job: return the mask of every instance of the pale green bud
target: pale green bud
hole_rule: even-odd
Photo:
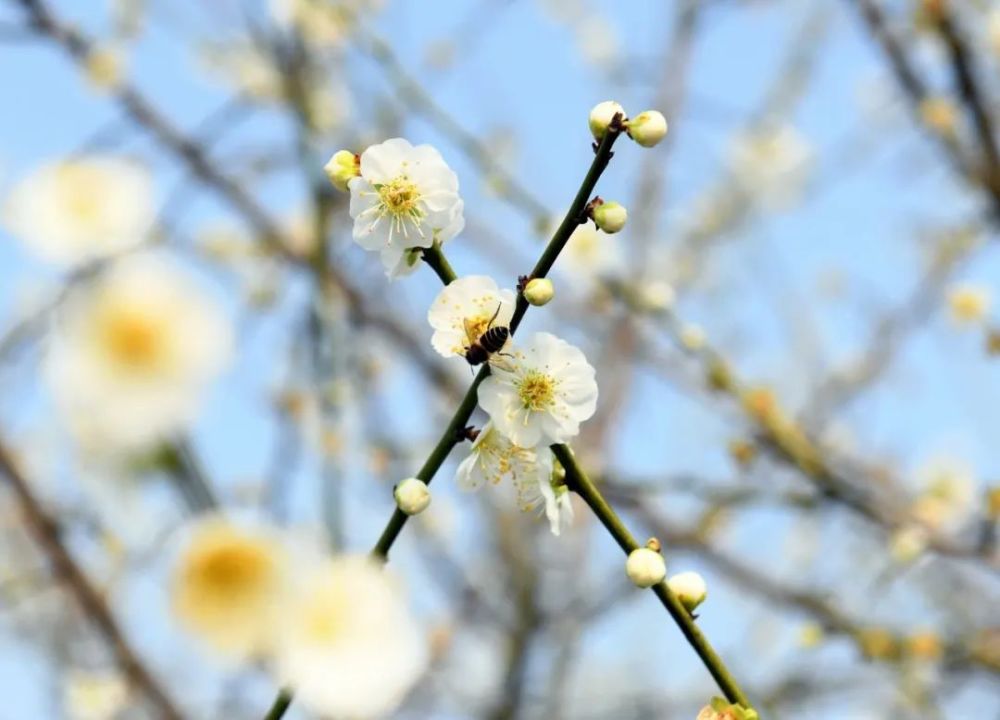
[[[324,167],[325,174],[336,189],[347,192],[349,180],[360,175],[360,157],[347,150],[340,150],[334,154]]]
[[[746,708],[738,704],[731,704],[726,699],[719,697],[713,697],[709,705],[701,709],[696,720],[759,720],[759,714],[751,708]]]
[[[407,515],[415,515],[420,513],[428,507],[431,501],[431,495],[427,484],[418,478],[412,477],[404,480],[395,487],[393,492],[398,508]]]
[[[552,281],[547,278],[536,278],[529,281],[524,288],[523,294],[528,303],[533,306],[542,306],[548,303],[554,297],[554,287]]]
[[[593,218],[597,226],[603,231],[610,234],[619,232],[625,226],[627,219],[627,211],[625,207],[616,202],[603,202],[595,207],[593,211]]]
[[[661,582],[666,574],[665,562],[661,554],[656,550],[647,547],[643,547],[632,551],[627,558],[626,567],[626,573],[629,579],[637,586],[643,588],[648,588]]]
[[[598,104],[591,111],[589,117],[589,126],[593,136],[599,142],[604,136],[615,115],[621,113],[623,121],[626,116],[623,108],[619,103],[612,101],[606,101]]]
[[[667,121],[660,112],[650,110],[641,113],[627,122],[627,132],[632,139],[643,147],[652,147],[658,144],[666,135],[668,128]]]
[[[690,613],[707,598],[707,587],[703,578],[697,572],[683,572],[670,577],[667,583],[672,593]]]

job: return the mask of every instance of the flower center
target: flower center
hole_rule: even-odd
[[[379,198],[375,211],[379,218],[388,218],[390,225],[390,242],[393,232],[401,233],[404,237],[408,237],[407,224],[412,224],[418,234],[423,235],[418,225],[426,213],[419,205],[421,194],[416,184],[405,175],[401,175],[388,182],[374,186]]]
[[[162,356],[163,340],[159,326],[155,319],[141,313],[125,311],[113,314],[107,321],[104,330],[104,339],[111,356],[123,365],[135,369],[151,369]]]
[[[322,644],[329,644],[337,640],[350,625],[350,602],[343,591],[332,592],[325,592],[321,594],[322,601],[310,606],[306,611],[305,624],[305,630],[309,639],[314,642]]]
[[[99,218],[102,208],[102,199],[101,186],[98,177],[82,168],[72,165],[67,165],[60,169],[59,178],[63,202],[70,215],[76,220],[82,223],[92,223]]]
[[[231,596],[236,593],[244,593],[259,584],[270,570],[270,562],[266,553],[261,549],[251,545],[230,545],[217,548],[197,561],[194,572],[204,586],[216,592]]]
[[[519,396],[524,407],[533,411],[541,411],[551,405],[555,394],[555,382],[551,377],[542,373],[532,370],[527,373],[521,382],[518,390]]]

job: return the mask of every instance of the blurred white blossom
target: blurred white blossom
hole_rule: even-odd
[[[427,663],[426,637],[408,609],[401,589],[387,572],[372,559],[361,556],[340,556],[318,565],[299,587],[291,604],[285,610],[276,648],[276,670],[280,683],[294,689],[297,699],[309,710],[325,716],[360,718],[378,717],[393,711],[422,673]]]
[[[50,333],[45,366],[47,380],[58,405],[78,439],[91,449],[108,446],[136,450],[182,429],[194,419],[207,385],[223,368],[231,353],[232,331],[222,311],[179,266],[165,256],[155,253],[120,259],[92,283],[72,295],[57,314]]]
[[[3,217],[6,227],[30,249],[44,260],[64,265],[75,265],[131,249],[142,242],[150,228],[153,212],[151,183],[145,170],[135,163],[111,157],[94,157],[55,162],[42,166],[15,186],[4,204]]]
[[[791,126],[785,125],[742,134],[734,140],[730,153],[730,163],[732,171],[746,193],[759,198],[769,210],[785,209],[797,200],[808,178],[813,153],[807,141]]]

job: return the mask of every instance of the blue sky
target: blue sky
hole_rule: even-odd
[[[968,218],[977,207],[909,120],[897,118],[884,130],[859,111],[859,94],[878,79],[881,65],[844,4],[788,2],[709,5],[702,18],[682,113],[670,118],[676,139],[669,159],[660,248],[675,243],[687,209],[724,168],[732,134],[757,111],[803,22],[824,12],[807,90],[782,120],[794,126],[814,148],[812,181],[798,206],[782,213],[760,212],[715,251],[710,273],[678,301],[681,316],[701,323],[719,346],[733,354],[744,377],[773,384],[793,408],[818,378],[865,346],[875,309],[890,307],[905,298],[919,268],[923,233]],[[555,213],[570,201],[590,160],[585,116],[594,103],[612,97],[635,111],[648,107],[673,4],[660,2],[591,2],[631,60],[623,66],[627,84],[611,78],[581,57],[570,29],[535,2],[497,3],[451,0],[422,3],[395,0],[372,21],[414,78],[467,129],[484,138],[515,134],[513,146],[495,141],[503,163]],[[940,313],[904,347],[892,376],[843,416],[864,455],[892,459],[904,474],[935,452],[961,453],[985,479],[1000,474],[991,428],[998,419],[992,388],[997,369],[983,361],[978,334],[956,332]],[[45,42],[0,44],[0,84],[8,98],[0,122],[0,192],[39,163],[71,153],[116,116],[105,97],[85,87],[66,57]],[[270,317],[249,321],[234,367],[210,396],[194,437],[207,466],[223,487],[260,475],[275,438],[265,396],[283,374],[275,349],[286,344],[305,287],[295,285]],[[724,444],[739,428],[725,402],[697,399],[643,370],[609,450],[608,464],[634,475],[688,470],[716,477],[731,474]],[[224,35],[195,4],[155,3],[154,22],[129,60],[129,78],[181,127],[192,128],[222,102],[226,88],[200,74],[188,40],[191,31]],[[663,668],[663,689],[690,697],[692,686],[710,692],[704,672],[651,597],[638,596],[585,634],[585,654],[616,657],[623,668]],[[407,117],[399,132],[412,141],[434,143],[459,174],[468,217],[491,229],[526,268],[542,246],[530,220],[489,193],[460,149],[422,117]],[[775,626],[772,664],[741,653],[745,625],[771,628],[760,604],[719,582],[700,623],[738,674],[759,681],[789,657],[794,622]],[[48,717],[49,676],[12,634],[0,634],[0,683],[10,718]],[[419,459],[437,427],[413,417],[446,418],[446,410],[402,372],[385,391],[390,426]],[[349,505],[348,546],[360,550],[371,546],[391,506],[383,487],[373,487],[360,458],[346,460]],[[37,386],[23,383],[36,356],[30,354],[20,368],[0,370],[0,414],[9,432],[33,433],[51,412]],[[785,569],[792,521],[786,513],[748,513],[728,539],[759,562]],[[17,298],[56,278],[0,229],[0,318],[7,317]],[[344,66],[348,85],[361,95],[345,135],[365,135],[374,125],[372,95],[390,99],[392,91],[371,59],[351,50]],[[426,334],[422,310],[438,291],[436,277],[424,272],[386,288],[407,320]],[[644,150],[624,142],[599,187],[601,196],[631,202]],[[224,158],[245,144],[289,137],[288,120],[265,108],[244,123],[216,151]],[[415,589],[416,602],[429,616],[445,612],[407,533],[393,559]],[[186,178],[139,132],[131,131],[118,147],[151,162],[161,202]],[[289,216],[304,202],[301,181],[286,172],[258,193],[276,216]],[[453,492],[450,465],[442,473],[435,491],[453,501],[457,544],[475,534],[475,501]],[[205,223],[227,219],[227,211],[211,194],[200,191],[180,221],[185,238]],[[315,520],[316,464],[307,461],[296,479],[296,510],[301,518]],[[458,239],[448,252],[460,274],[491,273],[491,259]],[[610,541],[595,531],[589,542],[595,584],[619,561]],[[1000,275],[997,253],[988,246],[962,274],[996,288]],[[158,602],[158,568],[129,584],[118,603]],[[158,654],[167,642],[167,625],[129,615],[140,643]],[[427,46],[453,40],[461,30],[453,67],[437,70],[426,63]],[[60,8],[98,36],[107,30],[85,3],[61,2]],[[344,248],[344,264],[378,284],[381,272],[358,248]],[[201,269],[205,281],[236,313],[231,279]],[[851,662],[853,649],[838,641],[816,654],[817,662]],[[820,549],[858,527],[841,521],[816,531]],[[845,295],[831,299],[822,293],[821,280],[833,269],[844,279]],[[554,319],[533,311],[526,329],[553,329]],[[949,710],[958,718],[983,697],[974,694]],[[188,678],[195,693],[212,694],[204,679]],[[705,570],[699,561],[683,556],[676,567]],[[335,232],[342,241],[350,224],[344,211]],[[876,573],[877,568],[860,568],[862,587]],[[484,28],[469,19],[489,7]],[[315,156],[315,172],[337,146]],[[684,503],[666,506],[683,521]],[[867,593],[846,588],[855,604]],[[590,338],[588,351],[598,352],[601,338]],[[0,7],[0,18],[15,16],[8,4]],[[838,717],[863,717],[837,706]],[[823,566],[822,550],[808,562]],[[182,676],[198,672],[173,665]],[[475,543],[462,555],[474,560]],[[848,142],[866,136],[870,146]]]

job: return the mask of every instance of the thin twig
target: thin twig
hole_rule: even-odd
[[[74,559],[64,543],[58,523],[45,509],[33,493],[31,486],[19,469],[9,451],[0,444],[0,473],[6,479],[14,494],[29,530],[47,557],[54,573],[67,587],[87,617],[105,639],[129,681],[144,694],[165,720],[180,720],[183,716],[178,707],[148,669],[130,644],[101,594],[94,586]]]

